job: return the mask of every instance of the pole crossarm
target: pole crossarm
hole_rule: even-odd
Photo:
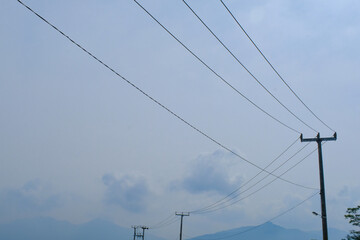
[[[190,216],[190,213],[188,212],[175,212],[175,215],[178,216]]]
[[[317,142],[321,141],[319,142],[326,141],[336,141],[337,139],[337,133],[335,132],[333,136],[334,137],[330,137],[320,138],[320,133],[317,134],[316,138],[303,138],[303,134],[300,135],[300,138],[301,142]]]

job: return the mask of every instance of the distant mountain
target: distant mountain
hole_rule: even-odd
[[[36,218],[34,219],[29,219],[19,220],[5,224],[0,224],[0,239],[9,240],[83,240],[133,240],[132,229],[130,229],[121,227],[108,221],[98,219],[82,224],[77,225],[64,221],[60,221],[49,218]],[[154,236],[150,234],[145,234],[145,239],[150,240],[165,240]]]
[[[269,222],[262,225],[256,226],[247,227],[243,227],[226,231],[219,232],[217,233],[204,235],[189,239],[190,240],[205,240],[226,239],[233,240],[237,239],[252,240],[310,240],[314,239],[321,240],[322,238],[322,231],[312,231],[308,232],[295,229],[287,229],[274,224]],[[335,229],[329,228],[329,240],[340,240],[344,238],[347,234],[346,232]]]
[[[64,221],[60,221],[50,218],[37,218],[20,220],[5,224],[0,224],[0,240],[11,240],[133,240],[132,229],[121,227],[108,221],[98,219],[82,224],[74,224]],[[226,239],[233,240],[237,239],[254,240],[311,240],[313,239],[322,240],[322,235],[321,231],[314,231],[308,232],[295,229],[287,229],[269,222],[263,225],[255,226],[243,227],[211,234],[196,237],[188,240],[205,240]],[[329,240],[340,240],[346,236],[346,232],[334,229],[329,229]],[[164,240],[164,239],[147,234],[145,234],[145,240]]]

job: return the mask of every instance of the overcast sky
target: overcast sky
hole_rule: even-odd
[[[97,218],[107,219],[126,227],[142,224],[152,226],[177,211],[192,211],[216,202],[252,178],[260,170],[211,141],[159,106],[85,53],[21,5],[16,0],[2,0],[0,11],[0,67],[0,223],[28,217],[48,216],[78,224]],[[133,1],[95,0],[58,1],[28,0],[24,2],[120,74],[195,127],[255,165],[264,168],[299,137],[298,133],[283,126],[256,108],[223,82],[178,43]],[[323,145],[329,226],[347,230],[349,226],[343,216],[347,208],[360,204],[359,162],[360,106],[360,2],[356,0],[330,1],[294,0],[242,1],[226,0],[225,2],[249,34],[287,82],[310,108],[327,124],[338,133],[338,140]],[[239,91],[269,113],[306,137],[314,137],[316,132],[308,128],[280,106],[225,50],[180,0],[142,0],[141,4],[191,50]],[[242,226],[262,224],[317,192],[278,179],[262,190],[231,206],[208,214],[193,214],[185,219],[184,236],[194,236]],[[189,0],[189,4],[249,70],[286,106],[323,136],[332,136],[334,132],[320,122],[297,100],[265,62],[219,1]],[[311,211],[320,212],[320,199],[317,195],[301,206],[273,221],[281,226],[306,230],[321,229],[321,221]],[[308,187],[319,188],[317,156],[316,152],[282,176],[287,180]],[[274,173],[280,175],[317,147],[312,143]],[[176,239],[179,226],[178,222],[166,227],[149,231],[156,235]],[[298,141],[268,169],[273,170],[306,144]],[[275,178],[271,176],[239,197],[244,197]],[[252,183],[267,175],[263,172]]]

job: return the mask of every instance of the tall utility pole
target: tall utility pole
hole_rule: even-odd
[[[144,240],[145,230],[149,229],[148,227],[144,226],[132,226],[132,227],[134,230],[133,240],[137,240],[135,239],[140,238],[143,240]],[[137,229],[140,228],[143,230],[142,233],[137,233]]]
[[[335,141],[337,140],[337,136],[336,131],[333,136],[333,137],[322,138],[320,137],[320,133],[317,134],[316,138],[310,138],[304,139],[302,134],[301,133],[300,138],[301,142],[317,142],[318,148],[319,167],[320,185],[321,208],[322,227],[323,233],[323,240],[328,240],[327,218],[326,209],[325,188],[324,178],[323,167],[322,146],[322,142],[325,141]]]
[[[176,217],[177,216],[181,216],[180,231],[180,240],[182,240],[182,233],[183,219],[184,216],[190,216],[190,213],[188,212],[183,212],[179,213],[175,212]]]

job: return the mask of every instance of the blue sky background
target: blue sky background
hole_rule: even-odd
[[[47,216],[76,223],[80,223],[97,218],[105,218],[123,226],[155,224],[176,211],[187,211],[203,207],[216,201],[257,173],[258,169],[235,157],[199,134],[150,101],[76,47],[24,8],[15,0],[2,0],[0,11],[0,52],[1,56],[0,87],[0,223],[34,216]],[[24,2],[135,84],[188,121],[241,155],[263,168],[300,135],[283,127],[256,109],[219,80],[146,15],[133,1],[94,0],[86,1],[28,1]],[[360,132],[360,51],[359,2],[354,0],[336,1],[297,1],[281,0],[259,1],[234,1],[228,0],[227,4],[264,53],[303,100],[327,123],[338,132],[339,140],[324,145],[324,156],[329,226],[343,229],[350,229],[343,217],[346,208],[360,203],[358,136]],[[196,19],[181,1],[150,0],[140,2],[193,51],[237,88],[262,107],[283,121],[304,133],[305,137],[312,137],[316,134],[300,123],[278,105],[229,55]],[[313,191],[300,188],[278,180],[264,190],[233,206],[207,215],[196,215],[186,218],[186,235],[191,236],[247,225],[261,224],[311,195]],[[224,9],[219,1],[201,1],[188,2],[249,69],[285,104],[325,136],[334,134],[311,116],[274,74]],[[313,199],[275,222],[286,227],[298,227],[306,230],[322,228],[319,219],[311,215],[312,211],[320,211],[319,198]],[[314,154],[283,177],[289,180],[311,187],[318,187],[317,155]],[[165,228],[154,230],[154,234],[169,237],[178,232],[178,223]],[[283,167],[284,171],[316,147],[313,143],[300,155]],[[274,168],[305,144],[298,142]]]

